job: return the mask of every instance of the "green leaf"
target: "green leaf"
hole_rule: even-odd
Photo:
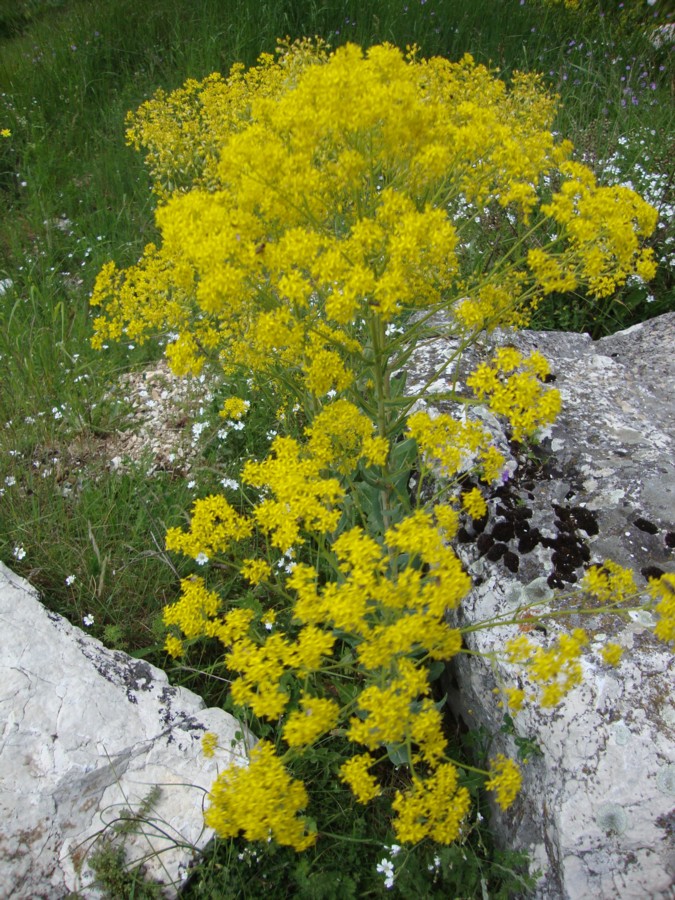
[[[389,759],[394,766],[409,765],[411,761],[408,746],[405,744],[386,744],[385,747]]]

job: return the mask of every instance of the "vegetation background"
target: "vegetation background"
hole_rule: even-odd
[[[190,411],[177,409],[170,427],[188,434],[192,460],[158,468],[142,456],[131,466],[112,464],[109,446],[114,435],[134,427],[134,398],[119,379],[124,373],[138,372],[161,356],[161,345],[113,345],[100,354],[90,349],[91,315],[87,301],[97,272],[108,258],[128,266],[154,236],[152,200],[142,158],[124,144],[124,116],[160,88],[170,90],[241,61],[251,65],[262,51],[273,52],[278,36],[320,35],[335,46],[344,42],[418,44],[422,53],[457,59],[467,51],[508,78],[515,70],[538,71],[561,102],[557,126],[605,183],[628,183],[659,208],[660,220],[653,242],[659,262],[658,276],[650,286],[634,280],[617,296],[598,302],[581,295],[552,296],[540,310],[534,327],[586,331],[598,337],[675,308],[675,229],[673,225],[675,73],[671,43],[654,41],[653,28],[673,20],[665,4],[586,2],[579,11],[548,0],[184,0],[0,0],[0,558],[38,587],[47,603],[109,644],[166,666],[160,610],[178,597],[180,572],[162,550],[165,528],[179,523],[194,499],[217,490],[245,458],[263,454],[273,424],[262,410],[253,412],[244,431],[221,435],[217,387],[197,384]],[[233,841],[216,849],[192,880],[192,894],[205,897],[250,896],[376,896],[384,891],[376,866],[383,853],[383,824],[344,808],[344,796],[326,783],[325,802],[337,816],[352,815],[352,847],[327,843],[298,862],[291,853],[271,847],[256,858]],[[446,849],[442,861],[419,860],[396,885],[401,896],[434,896],[424,871],[445,871],[438,896],[509,896],[523,888],[517,860],[504,860],[490,845],[489,830],[476,826],[464,845]],[[176,664],[173,675],[215,704],[225,702],[221,682]],[[120,873],[118,856],[108,858],[110,896],[140,896],[154,889]],[[463,736],[480,749],[486,736]]]

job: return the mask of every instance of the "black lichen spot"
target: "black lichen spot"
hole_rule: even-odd
[[[497,541],[506,542],[512,539],[515,533],[514,525],[509,522],[500,522],[495,524],[491,532],[493,537]]]
[[[524,520],[525,521],[517,521],[515,524],[515,535],[520,538],[526,534],[530,532],[530,526],[528,521]]]
[[[655,525],[651,522],[642,517],[638,517],[633,524],[639,529],[644,532],[651,534],[657,534],[659,530],[658,526]]]
[[[675,548],[675,531],[668,531],[665,536],[665,543],[667,547],[671,548]]]
[[[545,384],[551,384],[555,382],[557,378],[557,376],[551,373],[549,373],[544,376],[543,380]]]
[[[548,576],[547,581],[548,586],[553,589],[560,589],[564,588],[564,581],[555,571]]]
[[[591,511],[584,507],[579,506],[568,508],[558,506],[554,504],[554,509],[558,518],[554,524],[562,531],[573,532],[579,529],[586,532],[589,536],[598,534],[599,530],[596,517]]]
[[[487,553],[494,543],[494,539],[491,534],[483,533],[478,536],[476,541],[476,545],[478,550],[481,555]]]
[[[511,551],[507,550],[504,554],[503,558],[503,562],[507,569],[514,574],[518,572],[519,568],[519,558],[516,554]]]
[[[481,533],[484,531],[488,521],[488,517],[487,515],[482,518],[473,520],[473,528],[476,533]]]
[[[460,527],[460,529],[458,530],[456,538],[459,543],[469,543],[473,542],[474,538],[464,527]]]
[[[531,532],[521,535],[518,545],[518,552],[522,554],[530,553],[537,545],[541,540],[541,535],[538,529],[534,528]]]
[[[507,550],[507,546],[503,543],[495,543],[488,551],[486,555],[490,561],[496,561],[500,559],[504,554]]]
[[[515,507],[512,514],[514,519],[521,521],[532,518],[533,514],[533,510],[525,506]]]
[[[663,570],[656,566],[648,566],[642,568],[641,571],[642,576],[647,580],[655,579],[659,579],[665,574]]]
[[[599,529],[597,519],[593,512],[584,507],[577,506],[572,508],[571,512],[576,523],[579,528],[584,531],[590,536],[599,534]]]

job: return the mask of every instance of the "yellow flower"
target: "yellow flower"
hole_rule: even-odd
[[[205,732],[201,739],[202,751],[205,757],[209,758],[213,757],[219,744],[219,739],[217,734],[213,732]]]
[[[492,364],[482,363],[467,379],[467,383],[474,391],[480,400],[486,401],[493,412],[505,416],[511,424],[514,440],[519,441],[535,433],[537,429],[552,423],[560,412],[561,400],[558,390],[544,388],[541,382],[548,370],[546,360],[537,352],[525,359],[515,348],[506,347],[498,350]]]
[[[368,771],[376,761],[370,754],[364,753],[353,757],[346,761],[340,768],[340,779],[349,786],[359,803],[365,804],[381,794],[381,788],[374,776]]]
[[[470,795],[467,789],[458,785],[457,771],[454,765],[447,763],[439,766],[427,779],[414,778],[412,789],[405,792],[397,791],[392,807],[398,814],[393,823],[397,838],[403,842],[416,844],[428,836],[438,843],[449,844],[456,840],[471,805]]]
[[[462,505],[466,512],[474,519],[482,519],[487,513],[487,505],[483,496],[478,488],[473,488],[472,490],[462,493],[461,497]]]
[[[229,548],[232,543],[237,542],[251,535],[253,531],[253,522],[236,512],[222,495],[213,495],[194,502],[189,530],[185,533],[178,528],[168,528],[166,535],[166,550],[181,552],[196,559],[201,554],[210,557]]]
[[[485,783],[485,788],[496,793],[497,802],[503,810],[507,809],[512,803],[520,790],[522,782],[522,774],[516,763],[502,754],[498,754],[491,762],[490,768],[491,778]]]
[[[11,137],[12,132],[11,131],[11,130],[7,128],[4,128],[0,130],[0,137],[7,138]]]
[[[289,775],[270,743],[263,741],[252,750],[250,762],[247,768],[231,765],[224,770],[213,785],[209,797],[210,804],[205,814],[205,822],[222,838],[237,837],[241,832],[248,841],[266,841],[272,837],[279,843],[301,851],[312,845],[317,835],[307,832],[306,821],[298,815],[307,806],[308,798],[303,784]]]
[[[175,659],[181,657],[184,653],[184,646],[182,641],[173,635],[166,635],[164,646],[168,654]]]
[[[231,397],[224,401],[223,406],[219,413],[221,417],[234,420],[240,420],[247,412],[250,406],[250,402],[238,397]]]
[[[245,578],[253,585],[259,584],[271,576],[271,569],[269,565],[266,561],[258,559],[245,559],[240,570],[243,577]]]
[[[505,692],[507,699],[508,708],[515,713],[521,709],[525,700],[525,692],[521,689],[513,687],[505,689]]]
[[[301,709],[291,712],[288,717],[282,733],[284,739],[290,747],[302,747],[313,743],[317,738],[334,727],[338,720],[340,709],[339,704],[332,700],[303,696],[300,700]]]
[[[349,474],[355,469],[360,459],[365,458],[372,464],[382,464],[386,459],[389,447],[387,440],[373,436],[374,425],[355,405],[342,398],[325,406],[314,419],[311,426],[304,431],[308,439],[308,450],[312,457],[324,467],[332,469],[342,474]]]
[[[624,568],[610,560],[606,560],[601,566],[594,565],[587,570],[581,584],[582,588],[588,593],[602,603],[621,603],[637,595],[638,591],[632,570],[628,568]]]
[[[602,658],[608,665],[615,666],[619,664],[623,653],[623,649],[620,645],[612,643],[604,646],[601,651]]]
[[[298,442],[291,438],[277,437],[273,442],[270,456],[262,462],[247,462],[243,468],[242,480],[249,485],[268,488],[273,493],[273,498],[265,500],[254,508],[254,518],[263,531],[270,533],[272,544],[283,551],[301,541],[301,527],[308,531],[329,532],[336,528],[342,512],[333,506],[343,499],[344,491],[336,478],[324,478],[321,473],[323,464],[315,459],[307,458]]]
[[[181,598],[175,603],[163,608],[163,621],[166,626],[178,626],[187,638],[193,638],[205,635],[209,625],[219,611],[221,603],[220,597],[214,592],[208,590],[202,578],[193,577],[181,580]]]
[[[666,573],[659,579],[649,579],[649,590],[653,599],[657,601],[655,611],[659,615],[659,619],[654,629],[655,634],[663,641],[675,644],[675,575]]]

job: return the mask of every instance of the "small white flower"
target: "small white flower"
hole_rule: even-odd
[[[196,481],[194,480],[190,480],[189,482],[188,480],[187,487],[189,489],[193,489],[196,485]]]
[[[9,487],[10,487],[16,484],[16,480],[14,476],[6,476],[5,480],[5,484]]]
[[[72,586],[77,578],[73,575],[68,575],[65,580],[65,584],[68,586]]]
[[[221,479],[221,484],[224,488],[228,488],[236,491],[239,487],[239,483],[234,479],[228,477],[224,477],[226,478]]]
[[[18,560],[23,560],[26,555],[26,551],[22,545],[16,545],[13,550],[13,556]]]
[[[384,885],[386,889],[392,888],[394,884],[394,866],[392,861],[386,858],[383,858],[380,863],[377,864],[376,871],[384,876]]]
[[[200,566],[204,565],[208,562],[209,558],[205,553],[201,552],[195,557],[195,562]]]
[[[85,627],[91,627],[94,623],[94,617],[92,614],[88,614],[83,617],[82,621]]]

